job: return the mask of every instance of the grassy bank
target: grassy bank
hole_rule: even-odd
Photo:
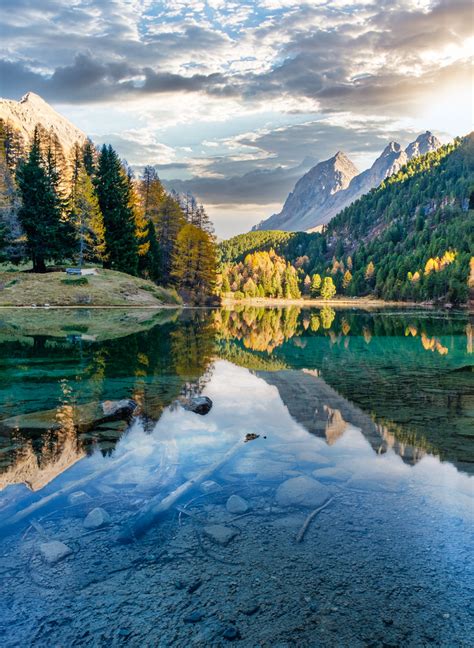
[[[110,307],[144,307],[149,308],[181,305],[181,300],[174,290],[160,287],[149,281],[111,270],[98,269],[96,274],[84,276],[70,276],[63,272],[51,272],[43,274],[37,274],[29,272],[0,272],[0,307]]]

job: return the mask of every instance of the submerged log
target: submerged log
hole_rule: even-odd
[[[33,503],[18,512],[6,520],[5,524],[0,528],[4,530],[15,525],[60,497],[69,493],[73,490],[76,490],[105,473],[110,471],[120,466],[139,451],[133,450],[126,453],[120,457],[110,462],[98,469],[79,479],[70,482],[61,488]]]
[[[154,497],[131,518],[127,522],[117,537],[117,541],[121,543],[131,543],[146,533],[148,529],[152,526],[171,508],[186,494],[204,481],[208,479],[226,463],[247,443],[252,440],[248,435],[240,439],[223,455],[215,462],[200,471],[193,477],[182,484],[164,498],[160,495]]]

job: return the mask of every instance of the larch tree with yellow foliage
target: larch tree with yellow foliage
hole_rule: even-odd
[[[179,291],[185,299],[195,303],[206,303],[212,296],[215,290],[216,278],[216,263],[215,246],[210,235],[195,225],[188,223],[179,231],[172,261],[172,270],[171,275]]]

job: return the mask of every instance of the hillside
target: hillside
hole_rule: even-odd
[[[96,274],[78,277],[71,277],[64,272],[51,272],[43,274],[24,272],[0,272],[0,307],[17,306],[39,306],[99,307],[120,306],[153,308],[178,305],[182,302],[174,290],[162,288],[149,281],[115,271],[99,269]]]
[[[286,200],[280,213],[274,215],[255,226],[254,230],[318,231],[343,209],[378,185],[387,178],[396,173],[411,159],[438,149],[442,143],[431,133],[427,131],[420,135],[404,149],[396,142],[390,142],[369,169],[360,173],[348,157],[340,151],[332,158],[318,164],[311,169],[298,181]]]
[[[338,294],[353,296],[372,296],[389,300],[441,300],[464,304],[468,299],[468,280],[471,258],[474,253],[474,220],[472,197],[474,186],[474,135],[473,134],[410,160],[401,169],[333,218],[323,233],[285,232],[253,232],[233,238],[220,244],[220,250],[223,275],[227,277],[231,292],[246,292],[243,286],[255,284],[258,296],[284,296],[285,286],[279,288],[273,281],[275,264],[281,264],[281,259],[298,271],[300,293],[312,294],[312,280],[315,274],[329,277]],[[266,258],[265,253],[273,249],[278,258]],[[254,252],[262,253],[256,258]]]

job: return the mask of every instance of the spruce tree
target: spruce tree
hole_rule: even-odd
[[[27,251],[33,263],[33,271],[38,272],[45,272],[47,260],[59,261],[70,257],[73,249],[74,239],[74,231],[70,223],[63,219],[62,209],[63,205],[57,190],[61,180],[53,164],[52,152],[46,162],[42,160],[39,128],[35,128],[32,144],[26,161],[20,164],[17,174],[17,180],[21,195],[22,203],[19,213],[19,219],[27,239]]]
[[[130,199],[129,182],[118,156],[111,146],[104,145],[100,153],[95,181],[100,208],[103,215],[105,230],[105,244],[106,262],[103,266],[134,275],[138,273],[138,247],[135,232],[135,222],[133,212],[130,206]]]

